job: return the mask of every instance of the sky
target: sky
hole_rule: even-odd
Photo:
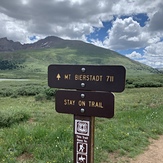
[[[155,68],[163,68],[163,0],[0,0],[0,38],[7,37],[9,40],[18,41],[22,43],[32,43],[49,36],[57,36],[66,39],[81,40],[85,42],[94,44],[94,45],[113,50],[125,56]]]

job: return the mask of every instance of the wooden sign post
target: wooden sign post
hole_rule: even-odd
[[[50,65],[48,68],[48,83],[49,87],[56,88],[73,89],[77,90],[58,90],[56,93],[55,107],[57,112],[61,113],[74,114],[74,163],[94,163],[94,129],[95,117],[113,118],[114,114],[114,95],[110,92],[122,92],[125,87],[125,77],[126,71],[123,66],[106,66],[84,65]]]
[[[95,119],[94,117],[76,116],[74,114],[74,163],[94,163],[94,123]]]

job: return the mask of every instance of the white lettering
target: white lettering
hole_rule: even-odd
[[[81,75],[75,74],[75,80],[84,81],[98,81],[96,82],[102,81],[103,77],[102,75]]]
[[[64,100],[64,105],[75,105],[75,100],[65,99]]]

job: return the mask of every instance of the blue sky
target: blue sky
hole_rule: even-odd
[[[101,28],[102,27],[98,28],[94,27],[94,31],[91,34],[87,35],[87,39],[90,43],[92,38],[95,39],[99,39],[100,41],[104,41],[105,37],[108,35],[107,32],[109,30],[112,28],[112,24],[116,19],[117,17],[118,19],[118,16],[114,16],[113,20],[108,21],[104,21],[104,23],[102,20],[103,27]],[[124,20],[126,18],[132,17],[134,21],[137,21],[139,23],[141,27],[144,27],[146,22],[148,21],[148,17],[147,14],[143,13],[138,13],[140,14],[132,15],[120,16],[120,19]]]
[[[109,36],[108,32],[114,30],[116,30],[116,33],[119,32],[119,38],[118,37],[114,40],[118,42],[116,43],[124,46],[120,47],[122,46],[117,47],[109,48],[116,51],[118,51],[117,52],[126,56],[132,59],[143,63],[153,67],[156,68],[162,68],[163,66],[163,54],[161,50],[163,45],[163,38],[158,36],[158,35],[163,32],[159,31],[160,32],[156,31],[155,35],[152,34],[152,37],[150,37],[150,31],[147,31],[149,27],[150,23],[150,17],[146,14],[148,13],[139,13],[131,15],[115,16],[114,16],[112,20],[110,21],[102,22],[103,26],[102,28],[97,28],[95,27],[93,32],[91,34],[87,35],[87,41],[95,44],[102,47],[107,48],[108,46],[105,42],[110,39]],[[138,38],[138,36],[142,34],[139,32],[145,32],[145,36],[144,37],[146,37],[150,40],[151,39],[157,39],[150,42],[153,42],[150,44],[147,39],[142,40],[144,39],[142,37]],[[122,25],[122,27],[118,29],[119,28],[114,28],[116,20],[121,20],[120,25]],[[126,33],[119,30],[125,30],[125,29],[130,26],[134,28],[132,30],[132,28],[127,31],[127,33]],[[125,22],[130,19],[129,23],[126,23],[127,25],[125,26]],[[125,39],[121,42],[120,40],[121,43],[119,43],[119,39]],[[138,46],[136,46],[138,41],[142,42],[140,45],[138,42]],[[160,49],[159,53],[157,52],[156,48]],[[151,54],[147,54],[149,50],[150,53]],[[113,44],[111,42],[111,40],[109,44]],[[127,40],[127,37],[129,41],[125,41]],[[134,43],[135,42],[134,46],[132,43]],[[123,37],[125,33],[125,37]],[[160,20],[161,22],[161,17]],[[129,39],[132,38],[134,39]],[[152,47],[153,44],[153,49]],[[159,45],[161,46],[156,46]]]
[[[0,38],[5,37],[9,39],[23,43],[31,43],[48,36],[57,36],[66,39],[81,40],[104,48],[113,50],[132,59],[140,62],[155,68],[163,68],[163,23],[162,19],[163,15],[163,1],[161,0],[109,0],[46,0],[48,1],[42,0],[0,0]]]

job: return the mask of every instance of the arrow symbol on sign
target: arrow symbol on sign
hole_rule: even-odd
[[[59,81],[61,77],[60,74],[57,74],[56,78],[57,78]]]

